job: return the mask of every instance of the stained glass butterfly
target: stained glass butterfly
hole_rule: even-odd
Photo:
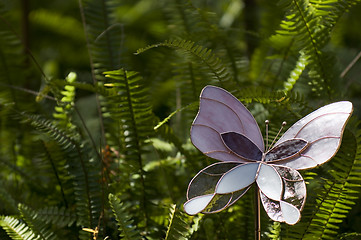
[[[306,197],[306,185],[301,175],[297,170],[313,168],[324,163],[333,157],[338,150],[345,126],[353,110],[352,103],[347,101],[336,102],[322,107],[299,120],[287,130],[271,149],[265,151],[264,142],[259,128],[252,114],[231,94],[225,90],[214,86],[207,86],[201,91],[199,111],[191,127],[191,140],[196,147],[207,156],[221,161],[208,166],[200,171],[190,182],[187,192],[187,201],[184,205],[185,212],[191,215],[199,213],[213,213],[218,212],[230,206],[243,196],[254,182],[257,184],[264,209],[272,220],[289,224],[294,224],[299,221]]]

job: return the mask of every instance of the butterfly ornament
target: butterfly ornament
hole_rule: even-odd
[[[254,182],[257,184],[262,204],[269,217],[274,221],[283,222],[292,225],[299,221],[306,197],[306,186],[301,174],[297,171],[316,167],[324,163],[333,157],[339,149],[344,128],[353,110],[352,103],[347,101],[336,102],[320,108],[301,119],[291,126],[275,144],[272,148],[265,150],[263,138],[255,119],[242,103],[226,90],[212,86],[207,86],[201,91],[199,111],[191,127],[191,141],[197,148],[207,156],[221,161],[204,168],[193,178],[189,184],[187,192],[187,201],[184,205],[184,211],[190,215],[201,213],[213,213],[221,211],[233,204],[244,195]]]

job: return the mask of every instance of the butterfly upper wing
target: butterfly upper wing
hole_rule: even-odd
[[[239,101],[231,94],[225,90],[214,86],[206,86],[202,91],[200,98],[200,104],[199,111],[192,125],[191,132],[191,140],[194,145],[207,156],[223,161],[247,161],[247,158],[243,158],[242,156],[236,154],[227,147],[224,142],[221,135],[228,132],[233,132],[241,134],[251,141],[257,147],[259,151],[264,152],[264,145],[262,136],[259,128],[252,114],[245,108],[243,104]]]
[[[324,163],[333,157],[339,148],[343,132],[348,119],[349,119],[353,110],[352,103],[347,101],[341,101],[324,106],[306,116],[298,121],[287,130],[275,145],[275,148],[286,141],[297,139],[301,139],[306,140],[308,144],[306,148],[301,151],[297,154],[284,160],[275,161],[279,165],[290,167],[297,170],[312,168]]]

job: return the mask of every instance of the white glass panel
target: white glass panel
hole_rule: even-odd
[[[260,168],[259,174],[256,181],[261,191],[269,198],[279,201],[281,200],[282,189],[283,189],[282,179],[274,168],[268,165],[264,164],[262,164]]]
[[[290,127],[278,141],[276,145],[288,139],[295,137],[302,128],[311,121],[315,120],[316,119],[320,116],[325,114],[336,113],[343,113],[347,115],[348,118],[350,116],[349,115],[352,111],[352,102],[343,101],[342,102],[338,102],[330,104],[320,108],[317,110],[311,113],[300,120]],[[345,124],[344,123],[343,121],[341,125]],[[336,118],[338,117],[337,115]]]
[[[297,223],[301,217],[300,212],[297,208],[290,204],[286,202],[281,201],[280,204],[284,219],[287,224],[293,225]]]
[[[312,146],[303,153],[306,157],[310,157],[315,160],[318,164],[321,164],[328,160],[337,152],[341,139],[339,138],[323,138],[313,143]]]
[[[313,159],[310,157],[304,156],[302,156],[288,161],[284,161],[277,163],[283,166],[292,168],[297,170],[301,170],[306,169],[313,168],[317,166],[317,162]]]
[[[344,123],[345,123],[349,116],[349,114],[339,113],[333,114],[327,114],[319,117],[311,121],[304,126],[298,133],[295,137],[301,138],[311,142],[324,137],[333,136],[339,137],[341,135]]]
[[[183,207],[185,212],[190,215],[194,215],[198,213],[199,213],[205,209],[212,199],[214,195],[212,194],[208,194],[210,195],[205,195],[197,197],[194,198],[186,202]]]
[[[219,181],[215,192],[219,194],[224,194],[237,191],[242,189],[248,186],[254,182],[257,171],[259,164],[260,163],[248,163],[236,167],[225,174]]]
[[[336,152],[340,143],[341,139],[339,138],[324,138],[317,141],[313,142],[311,146],[304,152],[303,151],[302,156],[288,161],[282,161],[278,162],[278,164],[299,170],[311,168],[315,167],[322,164],[330,159]]]

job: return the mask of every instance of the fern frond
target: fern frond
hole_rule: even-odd
[[[194,229],[189,226],[191,221],[191,217],[188,216],[177,208],[175,204],[173,204],[170,208],[169,218],[169,222],[166,235],[165,240],[179,240],[177,239],[184,240],[189,239],[193,233],[193,232],[197,230],[197,224],[195,225],[195,229]]]
[[[62,15],[54,11],[50,11],[46,9],[37,9],[30,12],[29,19],[32,24],[39,26],[48,30],[49,31],[54,31],[58,34],[63,36],[70,37],[74,40],[84,42],[84,36],[78,33],[83,32],[83,27],[79,21],[73,17],[67,16]]]
[[[67,131],[71,132],[75,131],[75,127],[72,123],[71,118],[71,114],[73,110],[73,107],[75,99],[75,86],[65,85],[63,91],[61,91],[62,98],[58,100],[58,104],[55,108],[55,113],[53,113],[53,117],[58,121],[56,121],[59,126]],[[66,82],[72,83],[72,82],[76,81],[76,74],[72,72],[70,73],[69,73],[66,79]]]
[[[19,206],[19,210],[21,213],[22,217],[31,229],[32,231],[38,235],[39,239],[50,240],[54,240],[59,239],[51,229],[50,226],[38,217],[37,212],[31,209],[24,205],[20,204]]]
[[[26,62],[22,44],[21,39],[17,36],[12,27],[6,19],[9,19],[11,15],[8,12],[4,11],[5,8],[3,3],[1,3],[0,8],[0,16],[1,14],[0,23],[0,70],[3,74],[0,75],[0,82],[2,87],[8,85],[7,87],[12,86],[15,82],[20,85],[25,82],[26,78],[26,74],[29,69],[24,63]],[[9,91],[12,101],[17,102],[18,98],[18,95],[14,89],[10,88]]]
[[[47,167],[47,173],[53,177],[55,175],[55,181],[59,188],[54,189],[59,189],[61,197],[63,200],[65,207],[69,207],[68,202],[67,195],[72,192],[72,188],[68,186],[72,184],[70,183],[67,170],[67,166],[68,166],[60,147],[56,143],[52,141],[47,142],[45,141],[40,141],[43,148],[43,152],[42,152],[40,157],[42,158],[44,162]]]
[[[285,19],[280,23],[281,29],[277,31],[277,34],[271,37],[271,42],[276,45],[285,39],[295,39],[294,43],[292,47],[293,51],[300,53],[304,63],[307,62],[310,67],[308,74],[311,80],[308,84],[312,85],[313,91],[324,92],[330,94],[332,85],[336,76],[333,69],[334,61],[330,56],[323,51],[324,46],[329,42],[331,32],[336,22],[356,1],[338,1],[334,0],[328,1],[298,1],[288,0],[281,3],[286,12]],[[292,71],[288,81],[294,82],[298,77],[293,75]]]
[[[132,180],[137,182],[136,186],[141,189],[133,190],[135,194],[139,196],[141,203],[139,207],[142,209],[138,213],[143,212],[145,216],[141,217],[145,220],[145,226],[147,223],[147,205],[145,179],[145,173],[143,168],[145,163],[142,154],[146,152],[144,148],[147,144],[147,140],[154,134],[154,117],[150,103],[148,90],[144,87],[141,76],[137,72],[121,70],[105,72],[108,83],[107,86],[112,87],[116,95],[107,98],[107,102],[103,102],[104,106],[104,116],[108,115],[110,122],[108,127],[112,127],[112,129],[117,129],[118,131],[109,132],[108,139],[112,140],[111,144],[122,153],[124,153],[124,163],[121,168],[124,168],[124,179],[129,182],[129,176],[136,174],[141,177],[137,180],[131,177]]]
[[[179,39],[187,39],[202,44],[203,47],[210,48],[211,45],[215,53],[222,58],[224,64],[230,71],[230,75],[235,83],[240,85],[241,71],[247,61],[243,53],[243,49],[239,47],[239,40],[242,36],[242,32],[237,29],[223,26],[227,25],[231,22],[228,22],[230,14],[226,14],[221,18],[216,14],[202,8],[196,7],[193,2],[186,0],[174,0],[169,2],[165,8],[165,12],[168,17],[168,24],[172,37]],[[239,6],[239,3],[234,2],[233,6]],[[233,14],[237,14],[235,11]],[[178,26],[175,29],[174,26]],[[229,37],[231,34],[232,38]]]
[[[109,194],[109,202],[113,212],[118,224],[119,230],[120,231],[119,236],[124,239],[131,240],[136,240],[140,239],[140,234],[135,225],[134,224],[134,220],[132,220],[132,216],[130,216],[127,210],[128,206],[121,202],[115,195],[111,194]]]
[[[278,222],[273,222],[273,223],[269,228],[269,230],[270,232],[266,234],[269,239],[276,240],[280,240],[281,238],[280,239],[281,231],[281,224]]]
[[[154,130],[156,130],[164,124],[166,124],[173,116],[179,112],[184,110],[187,109],[191,108],[192,109],[196,107],[194,106],[198,106],[196,102],[195,102],[191,104],[176,110],[169,115],[163,120],[157,124],[154,128]]]
[[[192,104],[199,101],[199,95],[201,90],[204,86],[213,82],[213,80],[209,78],[209,74],[204,74],[209,71],[208,67],[203,66],[192,61],[184,59],[174,63],[173,69],[173,76],[172,80],[174,81],[176,86],[175,93],[175,98],[173,98],[173,105],[178,108]],[[193,120],[193,117],[196,112],[196,109],[187,109],[176,115],[172,122],[172,126],[174,129],[176,134],[182,139],[188,139],[188,134],[182,130],[184,129],[189,129]]]
[[[317,195],[313,194],[310,196],[316,197],[316,205],[306,205],[301,223],[289,229],[295,232],[287,237],[294,239],[334,239],[338,233],[339,225],[347,216],[347,213],[351,210],[351,206],[355,204],[361,190],[361,171],[361,132],[358,128],[359,123],[352,119],[348,124],[348,130],[345,131],[341,148],[338,153],[330,162],[331,169],[329,171],[330,177],[322,181],[320,187],[317,191]]]
[[[206,20],[201,11],[201,9],[197,9],[192,3],[191,1],[174,0],[169,2],[166,6],[165,13],[168,19],[167,19],[169,26],[172,35],[181,38],[185,36],[189,37],[190,39],[199,40],[206,38],[210,39],[214,33],[214,32],[209,31],[209,27]],[[171,26],[177,26],[176,30],[175,28]],[[215,26],[213,26],[213,30],[215,30]]]
[[[97,81],[102,81],[105,79],[101,72],[117,69],[120,67],[122,34],[119,28],[116,24],[114,13],[119,3],[112,0],[95,1],[89,0],[82,0],[80,4],[87,40],[91,61],[91,66]]]
[[[114,121],[119,121],[122,132],[120,136],[123,136],[127,148],[124,150],[130,153],[125,155],[131,159],[141,161],[140,156],[142,152],[141,147],[146,139],[148,139],[154,132],[152,125],[154,121],[148,94],[147,90],[144,86],[141,78],[138,73],[130,71],[121,70],[105,72],[107,78],[113,82],[106,85],[112,87],[116,94],[108,98],[107,108],[106,111]]]
[[[76,214],[75,214],[70,210],[63,207],[61,208],[51,206],[41,209],[37,210],[36,213],[36,217],[38,218],[46,224],[51,224],[57,227],[58,228],[62,228],[66,226],[70,227],[72,225],[76,222],[77,218]]]
[[[76,88],[77,89],[86,91],[90,93],[97,93],[105,97],[112,95],[114,95],[114,93],[108,88],[99,83],[96,85],[84,82],[78,82],[76,81],[72,82],[61,80],[55,80],[57,79],[53,80],[52,79],[51,83],[54,87],[63,88],[66,86],[72,86]]]
[[[136,54],[140,54],[150,49],[160,47],[168,47],[182,50],[187,52],[201,60],[204,65],[208,67],[211,72],[213,76],[223,87],[227,87],[227,84],[230,84],[232,79],[231,75],[229,71],[220,58],[217,57],[211,50],[204,47],[200,45],[196,45],[194,42],[186,40],[167,40],[166,42],[160,43],[148,46],[144,48],[137,50]]]
[[[15,200],[5,187],[5,186],[2,180],[0,178],[0,195],[1,209],[4,211],[6,208],[6,212],[16,214],[14,213],[18,213],[17,204]]]
[[[296,63],[296,65],[294,69],[289,73],[289,77],[288,78],[284,83],[284,91],[288,92],[292,90],[295,84],[298,80],[308,64],[307,58],[305,56],[302,52],[301,53]]]
[[[169,142],[174,144],[174,145],[180,153],[184,155],[187,159],[193,159],[194,156],[186,149],[184,147],[182,142],[179,138],[174,132],[172,128],[168,125],[166,124],[164,124],[160,127],[156,129],[157,133],[158,134]],[[193,161],[190,161],[191,164],[193,164]]]
[[[100,195],[101,193],[99,181],[100,177],[100,167],[98,166],[99,162],[94,160],[91,155],[92,151],[87,146],[87,144],[82,144],[79,139],[75,139],[79,136],[75,134],[75,138],[57,127],[50,121],[42,118],[38,116],[25,113],[22,113],[21,116],[38,130],[44,133],[59,144],[63,151],[66,159],[67,166],[66,166],[69,171],[75,197],[76,207],[76,212],[78,217],[78,221],[77,223],[81,225],[95,227],[97,224],[101,208],[101,204]]]
[[[19,220],[13,217],[9,216],[0,216],[0,225],[6,232],[11,239],[16,240],[35,240],[40,239],[26,224]]]

